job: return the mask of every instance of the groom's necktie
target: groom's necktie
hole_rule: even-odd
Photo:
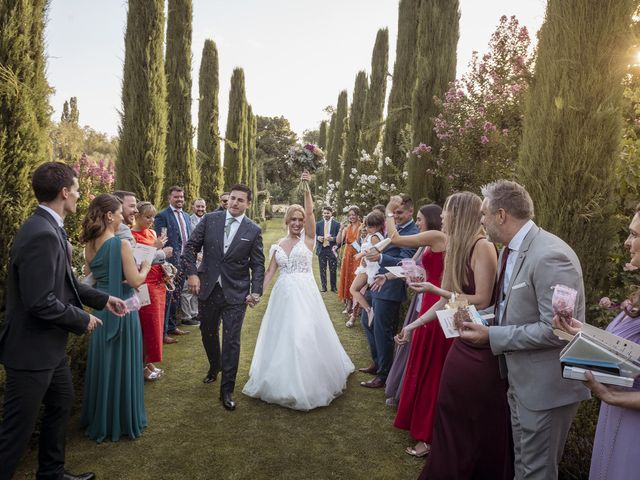
[[[226,254],[231,242],[231,227],[236,220],[235,218],[231,216],[228,220],[227,218],[226,224],[224,230],[225,235],[224,244],[224,253]]]

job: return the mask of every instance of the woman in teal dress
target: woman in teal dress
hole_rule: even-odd
[[[144,402],[142,359],[142,335],[137,311],[128,312],[124,317],[118,317],[105,310],[93,313],[102,320],[103,326],[92,333],[89,345],[81,422],[87,436],[99,443],[109,438],[114,442],[126,434],[131,440],[139,436],[147,424]],[[133,295],[133,289],[143,284],[151,265],[144,261],[139,272],[135,262],[132,249],[127,240],[121,240],[114,234],[123,220],[121,201],[113,195],[101,194],[93,199],[83,223],[82,241],[86,244],[85,251],[86,261],[97,283],[96,288],[116,297],[127,299]]]

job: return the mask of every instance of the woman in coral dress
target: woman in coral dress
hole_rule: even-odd
[[[158,264],[154,264],[151,268],[145,282],[148,288],[151,303],[141,308],[139,312],[140,320],[143,336],[143,347],[144,374],[146,380],[156,380],[164,372],[153,364],[162,361],[162,346],[166,296],[166,288],[163,279],[163,268]],[[151,203],[146,201],[138,203],[138,213],[135,220],[135,224],[132,229],[132,233],[137,243],[152,246],[161,247],[163,242],[158,240],[155,231],[151,228],[157,211]],[[171,255],[170,246],[168,251],[164,251],[167,256]]]
[[[350,287],[355,277],[355,271],[360,263],[353,257],[358,253],[351,244],[359,238],[361,227],[360,212],[358,208],[354,206],[349,209],[348,214],[348,225],[342,224],[339,232],[336,238],[338,244],[344,244],[345,246],[341,267],[338,294],[339,298],[345,303],[345,313],[350,313],[352,309],[352,297],[350,291]]]

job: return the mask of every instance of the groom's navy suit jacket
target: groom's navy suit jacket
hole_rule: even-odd
[[[387,273],[386,266],[398,266],[403,258],[412,258],[416,251],[414,248],[398,247],[394,245],[390,245],[380,256],[379,263],[381,267],[378,273]],[[378,291],[371,293],[372,298],[391,301],[402,302],[406,297],[406,289],[404,280],[396,280],[386,281],[382,288]],[[399,235],[403,236],[419,234],[419,229],[413,220],[399,230]]]
[[[200,281],[200,290],[199,299],[204,301],[210,296],[219,278],[222,285],[226,301],[230,304],[238,304],[245,303],[248,293],[262,294],[265,269],[264,264],[263,242],[260,227],[245,216],[238,228],[226,253],[224,253],[224,235],[226,211],[206,213],[192,234],[185,248],[182,259],[182,268],[187,276],[198,274]],[[203,260],[199,267],[196,267],[196,257],[202,248],[203,254]]]

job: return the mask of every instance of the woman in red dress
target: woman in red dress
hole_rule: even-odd
[[[359,238],[361,226],[360,213],[359,209],[354,206],[349,209],[348,214],[348,225],[342,224],[336,239],[337,243],[345,245],[341,266],[338,293],[339,298],[345,303],[345,313],[350,314],[352,309],[352,297],[350,291],[351,285],[355,276],[355,271],[360,263],[354,258],[357,252],[351,244]],[[354,326],[352,322],[350,326]]]
[[[417,441],[417,445],[404,449],[408,454],[419,457],[427,455],[430,449],[435,406],[442,368],[452,341],[446,338],[438,322],[431,322],[416,329],[412,336],[407,364],[402,382],[399,403],[394,426],[409,431],[412,437]],[[446,237],[440,230],[442,225],[441,218],[442,209],[436,205],[426,205],[419,210],[417,221],[422,233],[403,237],[398,234],[392,217],[387,219],[387,229],[392,244],[405,247],[426,247],[420,260],[427,274],[426,280],[436,287],[440,287],[444,266],[444,259],[446,243]],[[423,285],[413,284],[412,289],[422,296],[420,309],[418,315],[422,315],[440,299],[438,295],[426,289]],[[392,199],[386,210],[392,211],[396,208]]]
[[[141,308],[139,314],[143,336],[143,349],[144,375],[146,380],[155,380],[161,376],[163,371],[157,368],[153,363],[162,361],[162,347],[166,294],[166,289],[163,277],[163,269],[159,264],[153,264],[145,282],[148,288],[151,303]],[[132,231],[133,236],[137,243],[162,248],[163,244],[162,240],[157,238],[155,231],[151,228],[157,212],[153,205],[149,202],[144,201],[137,204],[138,213]],[[171,256],[171,250],[169,246],[165,251],[165,256]]]
[[[455,338],[443,366],[434,414],[431,451],[420,478],[445,480],[486,479],[505,480],[513,478],[513,450],[511,436],[510,414],[506,394],[507,388],[506,381],[500,378],[498,360],[487,346],[477,347]],[[427,283],[428,290],[442,297],[438,302],[412,324],[406,326],[398,337],[399,342],[406,342],[413,331],[428,322],[435,323],[435,311],[443,308],[446,301],[455,292],[480,309],[490,305],[497,271],[497,255],[495,247],[485,238],[480,223],[481,199],[473,193],[461,192],[450,196],[445,204],[443,216],[443,229],[447,237],[447,252],[441,289]]]

